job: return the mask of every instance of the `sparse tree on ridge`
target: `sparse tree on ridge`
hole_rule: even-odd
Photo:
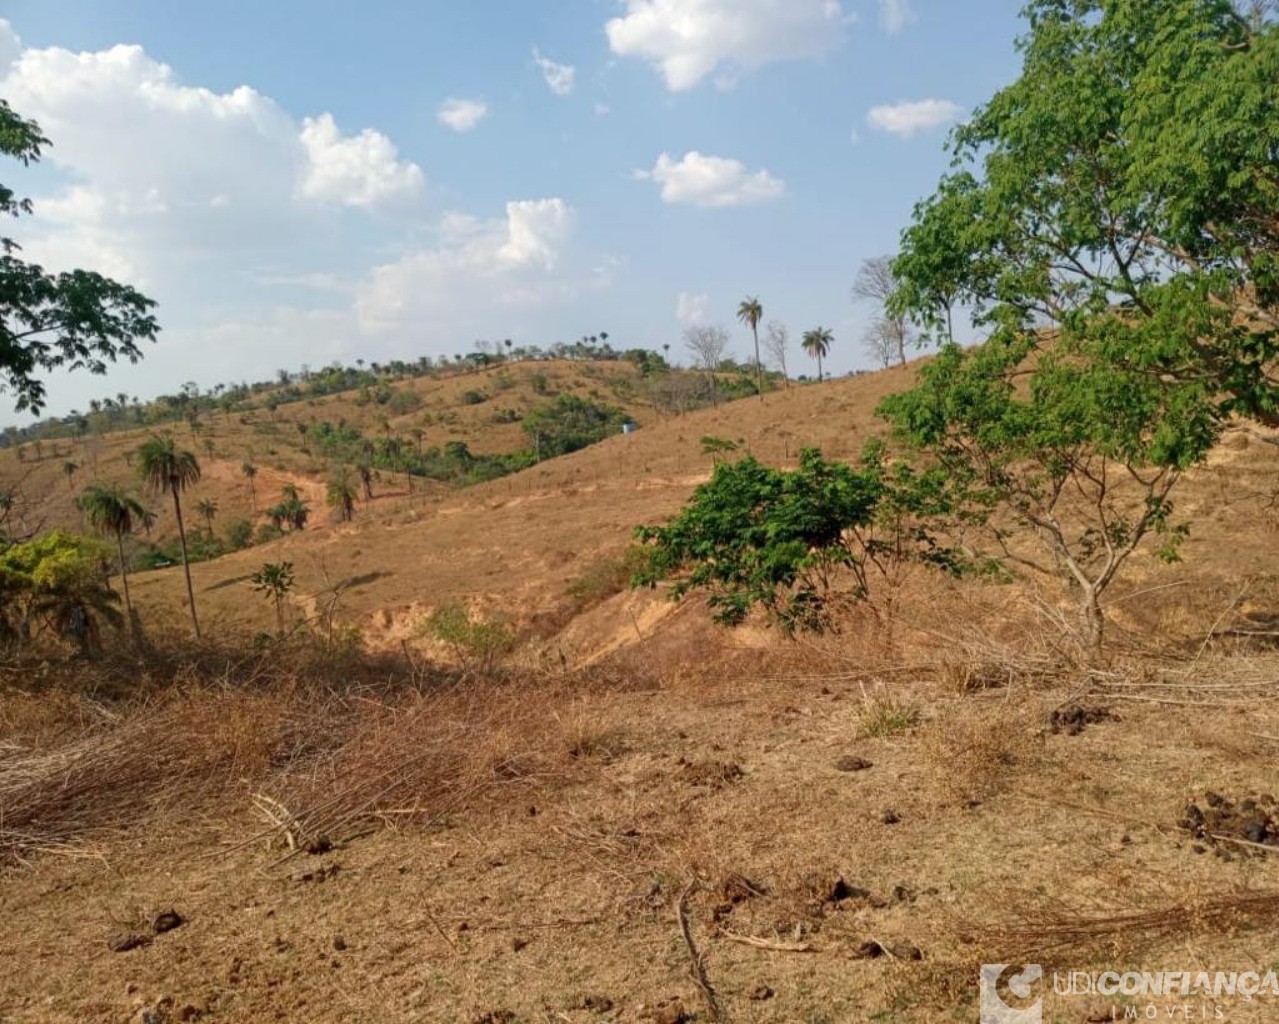
[[[182,492],[200,480],[201,470],[196,456],[188,451],[178,449],[172,436],[154,435],[138,448],[138,469],[146,487],[156,494],[168,493],[172,496],[179,535],[185,579],[195,636],[198,640],[201,635],[190,572],[187,545],[180,498]]]
[[[884,256],[863,261],[851,290],[855,300],[863,300],[875,303],[877,308],[876,318],[866,336],[868,347],[879,359],[884,359],[884,349],[891,351],[903,366],[906,361],[906,349],[911,337],[910,321],[904,312],[899,311],[890,301],[898,290],[898,283],[894,275],[892,258]]]
[[[777,321],[770,321],[766,328],[765,347],[781,371],[784,381],[784,386],[789,388],[790,382],[786,362],[790,339],[789,331],[785,325]]]
[[[819,327],[805,332],[802,338],[801,346],[808,355],[816,360],[818,365],[818,383],[823,379],[822,370],[823,359],[828,356],[833,339],[833,334],[828,328]]]
[[[751,329],[754,343],[757,392],[762,402],[763,393],[762,386],[762,367],[760,357],[760,350],[758,326],[763,314],[763,307],[757,297],[748,297],[739,304],[736,318]]]
[[[256,505],[255,480],[258,470],[252,461],[247,460],[242,463],[241,472],[248,482],[251,496],[251,510],[256,513]]]
[[[209,536],[213,537],[213,521],[218,511],[218,502],[212,498],[204,498],[197,502],[197,513],[205,519]]]
[[[148,521],[150,517],[148,510],[134,497],[117,485],[96,483],[90,485],[76,502],[86,516],[90,525],[101,534],[113,536],[117,542],[122,587],[128,622],[132,625],[132,608],[123,538]]]
[[[326,504],[336,511],[340,522],[350,522],[353,518],[358,491],[353,475],[348,467],[343,467],[335,473],[326,486]]]
[[[694,358],[695,363],[706,373],[714,406],[718,406],[718,388],[715,374],[723,360],[729,341],[728,333],[720,326],[693,326],[686,330],[684,336],[685,344]]]

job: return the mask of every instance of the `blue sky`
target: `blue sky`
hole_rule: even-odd
[[[37,200],[36,215],[16,227],[27,256],[51,267],[88,266],[136,284],[160,302],[161,338],[143,362],[99,378],[61,374],[51,381],[49,412],[60,413],[116,391],[149,396],[182,384],[261,378],[284,366],[468,351],[477,338],[504,338],[544,345],[606,330],[617,344],[682,349],[680,334],[690,322],[731,325],[736,356],[745,357],[749,338],[732,322],[737,300],[750,293],[795,336],[818,324],[834,329],[833,371],[869,365],[860,337],[873,311],[850,302],[849,286],[862,259],[891,251],[914,203],[928,193],[948,163],[943,144],[948,125],[1016,74],[1017,2],[1004,0],[488,0],[349,4],[284,1],[178,5],[157,0],[8,0],[0,30],[0,93],[22,114],[39,119],[55,144],[39,169],[3,171]],[[792,371],[810,370],[795,353]]]

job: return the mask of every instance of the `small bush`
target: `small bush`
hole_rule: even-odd
[[[422,631],[428,636],[450,647],[463,664],[484,672],[489,672],[514,645],[515,635],[509,624],[497,620],[473,619],[467,607],[455,602],[440,606],[423,624]]]
[[[461,399],[462,404],[467,406],[482,404],[487,400],[488,396],[481,392],[474,390],[468,390],[462,394]]]
[[[283,536],[283,530],[279,527],[272,523],[264,523],[259,526],[256,532],[255,543],[258,544],[268,543],[277,539]]]
[[[568,584],[567,593],[574,601],[579,612],[601,603],[616,594],[628,589],[633,578],[642,571],[648,563],[649,555],[645,548],[632,544],[621,556],[596,560],[589,564],[580,575]]]
[[[230,524],[227,530],[227,544],[233,550],[241,550],[252,545],[254,532],[252,523],[246,520],[238,520]]]

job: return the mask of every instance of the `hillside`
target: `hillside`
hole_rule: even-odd
[[[16,515],[30,527],[81,529],[82,522],[73,500],[90,481],[118,482],[136,488],[139,481],[130,456],[153,431],[171,432],[199,458],[205,476],[189,496],[190,508],[205,498],[218,504],[214,532],[221,536],[230,524],[244,519],[259,526],[263,509],[275,501],[285,483],[296,484],[313,506],[312,527],[327,526],[323,484],[337,461],[315,428],[328,425],[375,444],[391,438],[407,451],[423,452],[459,442],[477,456],[510,454],[529,446],[520,421],[529,412],[563,394],[622,409],[640,425],[652,422],[656,415],[647,381],[631,361],[538,360],[497,365],[479,370],[397,380],[381,386],[381,394],[370,396],[369,388],[281,403],[268,391],[241,409],[220,408],[212,399],[194,419],[162,422],[153,427],[124,428],[97,417],[85,436],[49,439],[0,450],[0,485],[17,493]],[[374,515],[408,505],[407,476],[385,468],[378,470],[373,501],[362,511]],[[151,539],[162,544],[173,539],[177,527],[166,501],[154,501],[158,519]],[[450,489],[433,480],[415,480],[416,500]],[[242,469],[246,461],[258,469],[251,486]]]
[[[1275,464],[1271,439],[1240,429],[1182,483],[1177,506],[1194,524],[1179,565],[1141,555],[1107,602],[1118,629],[1107,665],[1089,670],[1061,657],[1068,591],[1030,576],[1011,583],[908,572],[834,635],[787,641],[758,621],[731,631],[712,626],[703,602],[627,591],[617,569],[635,526],[671,515],[712,469],[700,439],[718,436],[770,463],[789,464],[806,445],[846,459],[882,429],[873,408],[912,378],[911,366],[667,417],[637,414],[643,428],[499,480],[359,515],[353,524],[307,531],[193,567],[208,643],[188,644],[178,570],[140,573],[134,590],[156,650],[63,670],[5,665],[0,701],[0,840],[15,859],[0,877],[1,952],[15,968],[0,979],[0,1011],[13,1021],[362,1020],[478,1024],[711,1021],[825,1022],[974,1019],[978,964],[1019,960],[1055,969],[1274,969],[1279,661],[1273,650]],[[247,583],[264,559],[294,561],[300,585],[290,615],[359,626],[365,645],[243,645],[240,629],[272,631],[272,609]],[[514,624],[521,642],[500,668],[485,671],[420,633],[423,618],[454,600]],[[1111,1020],[1113,999],[1053,999],[1046,1021]],[[1233,1021],[1273,1020],[1272,1001],[1213,999]]]

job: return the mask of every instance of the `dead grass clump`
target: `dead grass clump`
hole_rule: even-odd
[[[951,798],[969,804],[980,803],[1005,789],[1020,771],[1031,767],[1041,757],[1042,745],[1038,720],[1028,707],[1004,706],[955,708],[951,714],[942,714],[924,731],[921,744],[923,757],[932,770],[931,774],[941,791]]]
[[[230,693],[181,696],[131,714],[120,721],[104,721],[66,740],[37,749],[14,744],[0,751],[0,862],[23,862],[39,851],[69,851],[106,834],[143,822],[174,807],[189,812],[193,806],[226,793],[228,785],[247,771],[262,770],[288,733],[283,702],[273,698]]]
[[[321,837],[334,841],[392,817],[401,822],[435,822],[513,788],[520,793],[567,776],[571,762],[590,746],[594,757],[621,750],[614,735],[562,717],[561,710],[580,695],[580,682],[526,680],[518,686],[480,679],[417,695],[396,704],[365,703],[345,741],[291,772],[279,774],[264,794],[288,812],[288,828],[270,826],[263,834],[303,844]]]
[[[1199,900],[1113,914],[1083,914],[1064,908],[1041,909],[1036,916],[1010,920],[984,931],[978,941],[987,948],[998,949],[1001,960],[1053,964],[1086,962],[1087,954],[1103,951],[1110,958],[1131,957],[1158,940],[1185,940],[1196,935],[1235,935],[1255,931],[1272,932],[1279,907],[1279,890],[1260,890],[1219,895]],[[1042,897],[1036,897],[1036,905],[1042,908]]]
[[[894,736],[909,732],[917,727],[922,721],[922,710],[916,702],[908,698],[892,694],[880,687],[871,692],[863,691],[858,714],[859,731],[863,737],[881,738]]]

